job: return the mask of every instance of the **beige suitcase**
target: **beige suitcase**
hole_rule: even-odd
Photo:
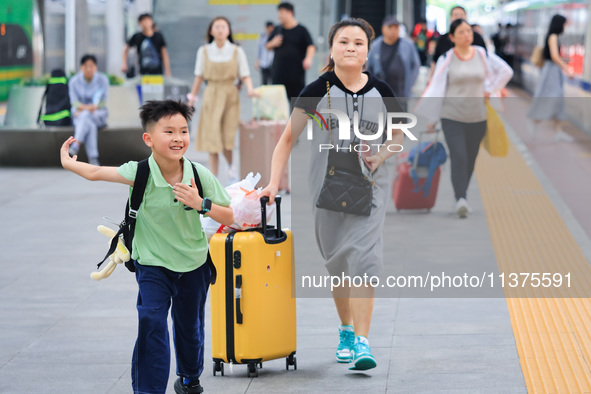
[[[250,172],[261,174],[261,180],[257,186],[264,187],[269,183],[271,172],[271,163],[273,152],[286,126],[287,121],[262,120],[252,120],[247,122],[243,121],[240,124],[240,174],[242,179]],[[286,168],[279,186],[279,190],[290,191],[289,176],[289,168]]]

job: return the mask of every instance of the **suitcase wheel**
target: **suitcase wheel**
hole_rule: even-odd
[[[294,370],[297,370],[297,359],[295,355],[296,354],[291,354],[290,356],[286,357],[286,370],[289,370],[289,366],[292,365],[294,368]]]
[[[223,377],[224,375],[224,364],[220,361],[214,361],[213,366],[213,376],[216,376],[216,372],[220,372]]]
[[[247,376],[250,377],[258,377],[258,365],[261,363],[258,363],[252,362],[248,364],[248,372]]]

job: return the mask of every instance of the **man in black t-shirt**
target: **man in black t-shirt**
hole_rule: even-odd
[[[430,79],[434,71],[435,67],[437,61],[440,56],[445,54],[448,50],[454,47],[454,45],[449,37],[449,32],[439,37],[431,65],[430,73],[429,78]],[[463,19],[467,20],[467,16],[466,12],[464,8],[460,6],[456,6],[451,10],[450,17],[450,23],[458,19]],[[472,45],[480,46],[487,50],[486,45],[482,36],[476,32],[473,32],[473,41]]]
[[[266,47],[275,51],[272,69],[272,78],[274,84],[281,84],[285,86],[287,93],[288,99],[297,97],[305,85],[305,71],[311,67],[315,50],[312,39],[307,29],[303,26],[298,24],[294,17],[294,8],[292,4],[284,2],[278,5],[278,18],[280,23],[269,36]]]
[[[126,73],[128,69],[127,62],[127,55],[130,48],[136,46],[139,59],[140,74],[145,75],[158,75],[163,74],[163,68],[165,76],[171,76],[170,64],[165,41],[161,33],[153,30],[155,25],[150,14],[141,14],[138,19],[139,23],[143,30],[135,34],[130,38],[124,49],[122,63],[122,72]]]

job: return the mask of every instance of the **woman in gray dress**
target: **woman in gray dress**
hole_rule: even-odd
[[[559,35],[563,33],[567,20],[563,15],[555,14],[552,19],[547,34],[543,51],[544,62],[542,68],[531,106],[527,115],[530,120],[528,127],[532,137],[535,136],[536,127],[540,121],[552,121],[555,131],[554,140],[559,141],[572,142],[574,138],[562,130],[562,122],[566,120],[566,114],[564,98],[564,74],[573,77],[573,72],[569,69],[568,64],[561,59],[559,51],[560,47],[558,39]]]
[[[373,177],[371,214],[366,216],[334,211],[313,206],[316,239],[329,274],[340,277],[344,274],[352,278],[365,278],[362,286],[343,286],[333,289],[332,294],[340,321],[339,334],[340,340],[336,354],[337,363],[353,363],[352,370],[365,370],[374,368],[377,364],[369,346],[368,335],[373,311],[375,282],[366,279],[380,274],[383,262],[383,228],[387,201],[389,196],[387,167],[381,164],[398,151],[391,146],[402,144],[404,137],[401,131],[394,129],[391,140],[371,141],[372,151],[362,155],[356,165],[364,166],[363,161]],[[326,73],[304,88],[294,106],[294,110],[283,134],[274,151],[270,184],[261,192],[272,199],[277,194],[279,182],[291,152],[292,145],[306,126],[308,118],[304,113],[322,111],[326,108],[343,111],[352,121],[358,117],[358,131],[365,136],[375,135],[378,117],[388,112],[403,112],[387,84],[364,72],[370,43],[374,35],[373,30],[367,22],[361,19],[347,19],[332,25],[328,39],[330,47],[330,62],[325,68]],[[328,150],[321,150],[317,147],[332,144],[351,147],[363,145],[363,141],[356,142],[354,132],[349,140],[339,139],[336,120],[333,115],[326,120],[332,133],[313,122],[311,161],[309,183],[312,201],[317,201],[323,184],[329,156]]]

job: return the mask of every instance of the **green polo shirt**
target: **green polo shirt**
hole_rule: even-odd
[[[176,272],[189,272],[199,267],[206,261],[208,246],[206,237],[201,225],[199,212],[192,210],[186,211],[183,204],[175,200],[172,186],[165,181],[158,165],[151,155],[148,160],[150,173],[141,205],[138,212],[133,244],[132,258],[138,261],[141,265],[156,266],[161,266]],[[208,169],[198,163],[194,163],[202,185],[204,196],[210,199],[214,204],[222,206],[229,206],[231,201],[230,195]],[[135,160],[118,167],[118,173],[128,180],[135,180],[138,164]],[[184,159],[182,183],[190,185],[190,179],[194,176],[189,159]]]

